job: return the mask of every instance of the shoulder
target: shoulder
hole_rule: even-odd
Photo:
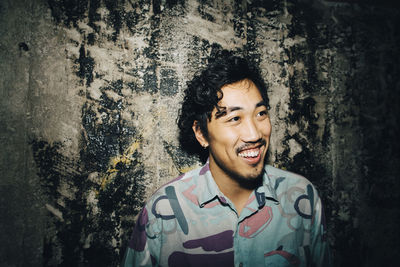
[[[307,184],[311,183],[308,179],[301,175],[293,172],[277,168],[270,165],[266,165],[265,168],[266,173],[267,173],[270,178],[276,178],[274,179],[281,177],[287,178],[289,180],[295,182],[302,182]]]
[[[189,171],[178,176],[162,186],[157,190],[153,194],[148,200],[146,206],[153,206],[154,202],[159,202],[161,203],[165,201],[159,201],[164,199],[166,200],[176,198],[176,196],[189,189],[190,187],[199,183],[199,179],[201,179],[202,174],[209,169],[205,170],[208,166],[209,165],[202,166]]]
[[[275,191],[277,198],[280,203],[282,208],[282,212],[287,213],[292,213],[296,212],[299,216],[305,219],[312,219],[314,215],[318,212],[321,214],[322,208],[322,204],[317,190],[313,184],[308,179],[301,175],[289,171],[283,170],[267,165],[265,169],[272,186]]]
[[[305,189],[310,186],[314,191],[315,189],[313,185],[308,179],[301,175],[296,173],[281,169],[274,167],[270,165],[266,165],[265,168],[266,173],[268,177],[271,181],[273,185],[275,190],[278,191],[287,190],[294,187]]]
[[[207,165],[203,165],[205,166],[198,167],[180,175],[177,177],[173,179],[164,185],[159,189],[155,192],[164,192],[170,188],[172,187],[178,189],[184,189],[193,184],[197,183],[197,182],[205,172],[209,170]]]

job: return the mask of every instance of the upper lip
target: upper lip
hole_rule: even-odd
[[[240,153],[247,150],[256,149],[261,147],[266,143],[264,142],[258,142],[260,143],[253,145],[255,144],[245,144],[245,145],[240,147],[237,149],[237,153]]]

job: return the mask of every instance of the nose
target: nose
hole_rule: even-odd
[[[258,122],[252,119],[248,119],[244,125],[243,123],[242,136],[242,141],[245,142],[255,142],[259,141],[262,137],[262,135],[257,123]]]

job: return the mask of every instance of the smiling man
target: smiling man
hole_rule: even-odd
[[[192,79],[186,90],[178,123],[182,148],[188,152],[196,154],[205,162],[204,166],[184,174],[161,188],[150,198],[140,214],[124,259],[123,266],[290,266],[330,266],[329,252],[325,239],[321,201],[314,186],[304,177],[266,165],[266,157],[271,131],[271,124],[268,112],[268,100],[266,87],[257,68],[242,58],[232,56],[228,53],[222,53],[217,58],[210,62],[207,68]]]

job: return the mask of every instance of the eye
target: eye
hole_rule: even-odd
[[[229,122],[236,122],[240,120],[240,117],[238,116],[234,116],[236,117],[232,117],[232,118],[227,121]]]
[[[268,114],[266,110],[264,110],[260,111],[257,115],[258,117],[262,117],[267,115]]]

